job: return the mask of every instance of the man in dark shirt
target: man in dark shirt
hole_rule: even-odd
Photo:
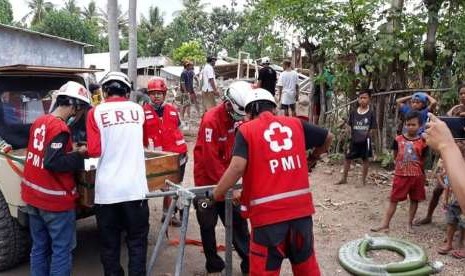
[[[266,57],[262,59],[262,66],[263,66],[259,71],[258,81],[257,86],[260,88],[266,89],[268,91],[274,96],[275,95],[275,91],[277,79],[277,75],[275,70],[274,69],[270,67],[270,58]]]
[[[182,121],[184,121],[186,110],[189,117],[191,117],[190,109],[190,105],[194,103],[198,115],[200,115],[200,109],[197,100],[194,88],[194,76],[195,76],[193,64],[191,61],[186,61],[184,64],[184,69],[182,73],[181,72],[181,77],[180,86],[182,94],[182,104],[181,117]]]

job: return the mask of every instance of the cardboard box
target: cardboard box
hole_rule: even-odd
[[[165,152],[146,152],[145,157],[146,173],[148,188],[150,192],[158,190],[165,186],[165,179],[168,179],[175,183],[179,183],[180,179],[179,164],[179,156],[177,153]],[[95,187],[95,178],[96,172],[94,168],[89,170],[85,170],[78,172],[76,176],[77,190],[80,196],[79,203],[85,207],[92,207],[94,203]]]

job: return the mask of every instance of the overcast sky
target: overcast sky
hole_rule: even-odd
[[[137,0],[137,9],[138,19],[141,13],[142,14],[147,17],[148,11],[150,6],[158,6],[165,16],[165,23],[171,22],[173,12],[182,9],[182,0]],[[14,19],[17,21],[21,20],[29,11],[27,4],[27,0],[9,0],[13,7]],[[225,5],[230,6],[231,0],[202,0],[202,3],[208,4],[207,8],[209,11],[213,7]],[[95,2],[99,8],[106,10],[106,0],[96,0]],[[118,0],[118,4],[121,5],[125,12],[128,8],[129,0]],[[61,0],[45,0],[53,3],[57,7],[59,8],[63,6],[65,1]],[[90,0],[76,0],[77,6],[82,7],[87,6]],[[237,0],[238,5],[237,9],[242,9],[245,0]]]

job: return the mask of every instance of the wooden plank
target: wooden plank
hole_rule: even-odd
[[[179,158],[179,154],[168,152],[157,152],[151,153],[145,152],[145,159],[147,183],[149,191],[152,192],[165,187],[165,180],[168,179],[175,183],[180,183]],[[91,207],[94,205],[95,189],[95,181],[96,169],[93,170],[85,171],[83,170],[77,173],[76,176],[77,190],[80,196],[79,201],[80,206]]]

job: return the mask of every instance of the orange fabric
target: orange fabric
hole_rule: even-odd
[[[202,246],[202,242],[200,240],[190,239],[186,238],[186,242],[185,240],[186,245]],[[179,239],[171,239],[168,241],[169,245],[176,246],[178,246],[180,243]],[[225,251],[226,249],[227,248],[223,245],[218,245],[217,248],[218,251]]]

